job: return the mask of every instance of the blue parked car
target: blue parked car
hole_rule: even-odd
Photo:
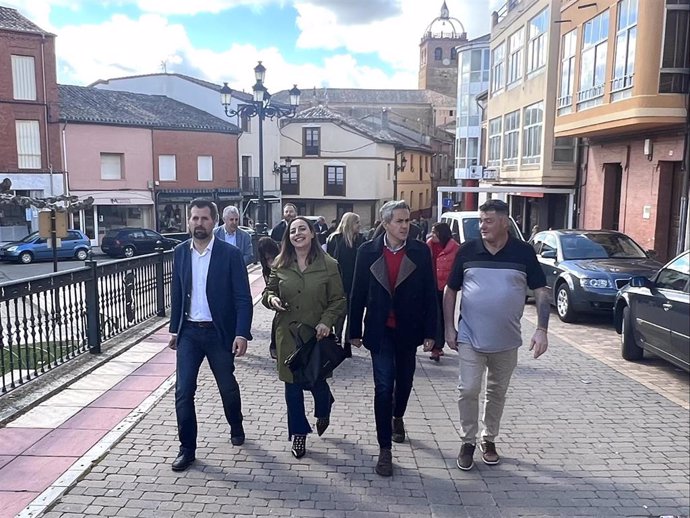
[[[5,260],[16,261],[25,264],[40,260],[52,260],[53,256],[53,251],[49,247],[46,239],[40,237],[38,232],[34,232],[20,240],[3,245],[0,249],[0,260]],[[66,238],[61,238],[61,245],[58,247],[57,254],[58,259],[69,259],[86,260],[91,247],[89,238],[82,232],[78,230],[68,230],[68,234]]]

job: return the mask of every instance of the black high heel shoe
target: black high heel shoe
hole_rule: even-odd
[[[326,431],[330,424],[330,420],[327,416],[327,418],[317,418],[316,425],[317,433],[319,437],[322,436],[325,431]]]
[[[291,451],[292,455],[297,459],[302,458],[306,453],[306,435],[295,435],[293,438],[293,443]]]

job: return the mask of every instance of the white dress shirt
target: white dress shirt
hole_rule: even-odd
[[[225,241],[230,244],[234,246],[237,246],[237,233],[230,234],[227,230],[228,229],[224,229],[225,231]]]
[[[191,297],[188,319],[192,321],[203,322],[209,322],[213,320],[207,298],[206,290],[209,267],[212,249],[215,238],[213,235],[205,250],[201,254],[195,249],[193,240],[190,241],[191,254],[192,284]]]

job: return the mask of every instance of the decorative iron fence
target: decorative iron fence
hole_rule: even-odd
[[[170,305],[170,287],[173,253],[169,251],[99,264],[94,261],[86,261],[84,267],[60,273],[34,277],[20,281],[0,284],[0,373],[1,377],[0,396],[85,352],[100,353],[102,343],[155,316],[164,316]]]

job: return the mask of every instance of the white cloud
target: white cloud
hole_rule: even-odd
[[[133,20],[123,15],[115,15],[105,23],[94,25],[67,26],[60,28],[56,45],[58,58],[58,73],[60,82],[73,82],[84,84],[100,79],[125,75],[157,72],[161,71],[161,62],[165,60],[171,63],[180,62],[182,51],[191,47],[184,26],[176,24],[169,24],[166,19],[158,15],[147,14]]]
[[[104,23],[52,27],[49,18],[51,6],[56,5],[74,9],[76,13],[87,8],[88,0],[2,0],[4,5],[14,6],[40,26],[57,34],[58,78],[63,83],[88,84],[96,80],[119,76],[161,72],[161,62],[166,61],[168,71],[186,73],[217,82],[226,80],[235,88],[250,89],[254,81],[253,70],[257,60],[263,60],[268,69],[267,84],[272,91],[291,87],[295,81],[304,89],[314,86],[384,88],[414,88],[417,84],[419,42],[429,22],[439,15],[442,0],[206,0],[202,3],[183,0],[105,0],[115,13],[122,4],[134,4],[145,14],[133,19],[123,15],[114,15]],[[221,52],[195,47],[182,23],[171,23],[166,15],[218,12],[242,5],[250,5],[259,11],[268,4],[293,4],[298,13],[296,22],[300,35],[296,43],[297,49],[326,50],[329,57],[307,64],[287,63],[278,48],[262,48],[259,36],[253,45],[233,45]],[[452,17],[460,18],[471,38],[485,34],[489,25],[489,7],[496,8],[502,0],[446,0]],[[386,70],[364,65],[358,54],[374,54],[387,65]],[[360,12],[366,12],[371,21],[362,21]]]

